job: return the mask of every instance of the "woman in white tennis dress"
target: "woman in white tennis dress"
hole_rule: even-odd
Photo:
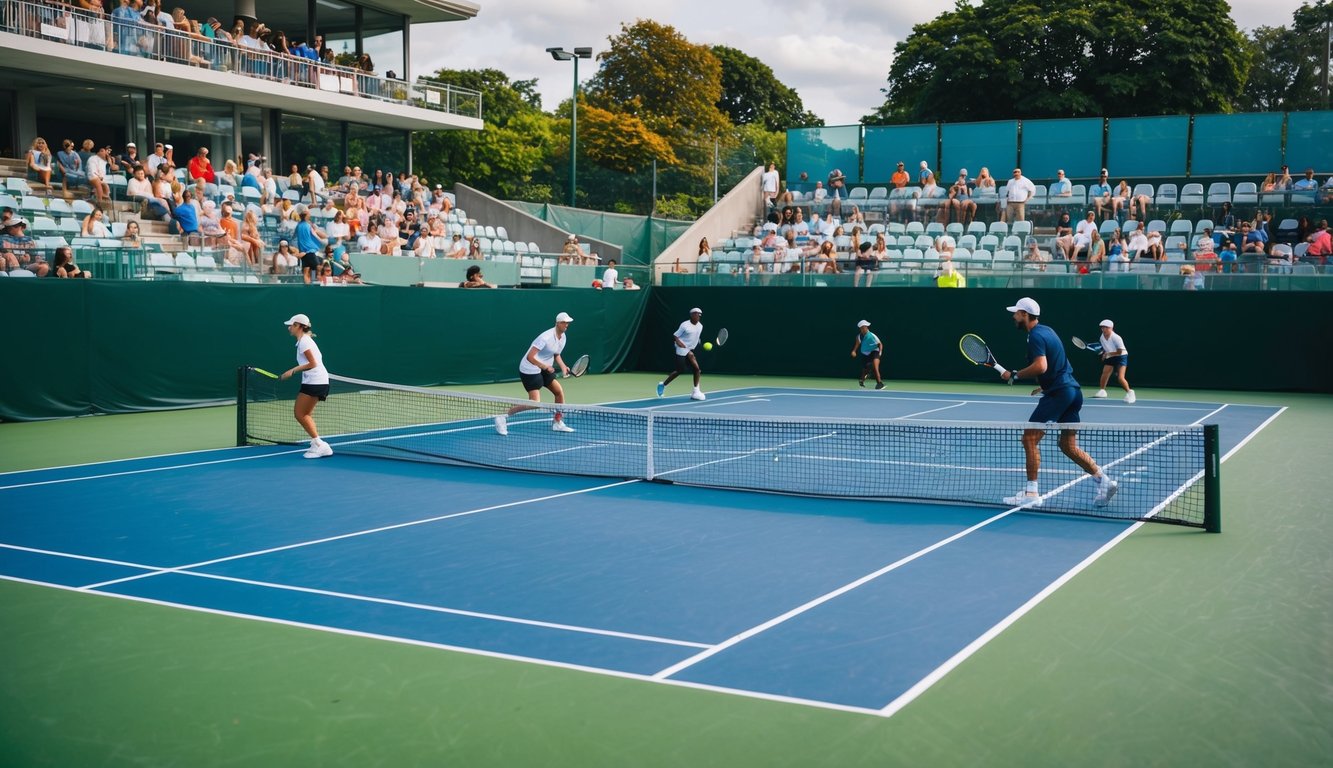
[[[307,315],[298,313],[294,315],[285,323],[291,335],[297,339],[297,366],[289,369],[280,376],[284,380],[301,371],[302,384],[294,406],[294,417],[310,437],[310,448],[303,454],[306,459],[322,458],[333,454],[331,447],[319,437],[313,413],[318,402],[326,400],[330,388],[328,371],[323,365],[321,353],[311,333],[311,322]]]

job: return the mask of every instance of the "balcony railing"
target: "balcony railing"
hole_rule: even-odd
[[[109,15],[100,15],[61,4],[32,3],[21,0],[0,0],[0,31],[85,48],[223,72],[258,79],[439,111],[481,120],[482,110],[480,92],[425,79],[413,83],[384,77],[348,67],[318,62],[302,57],[238,45],[147,23],[137,13],[121,8]]]

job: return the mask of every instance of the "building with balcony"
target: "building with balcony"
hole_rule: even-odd
[[[0,149],[6,157],[19,157],[37,135],[45,137],[54,150],[64,138],[120,147],[134,141],[146,156],[157,142],[174,144],[176,164],[181,165],[200,147],[208,147],[216,162],[255,153],[270,159],[273,168],[284,175],[291,166],[328,165],[335,177],[344,165],[399,171],[411,169],[411,132],[426,130],[478,130],[483,126],[480,94],[415,76],[411,69],[411,27],[424,22],[465,21],[476,16],[479,6],[463,0],[274,0],[257,5],[253,0],[188,0],[186,12],[201,24],[188,33],[179,25],[154,21],[155,13],[140,0],[111,0],[102,14],[62,3],[0,0]],[[318,42],[326,50],[323,60],[275,52],[265,43],[276,43],[281,32],[289,48],[299,42]],[[354,65],[368,55],[374,67]]]

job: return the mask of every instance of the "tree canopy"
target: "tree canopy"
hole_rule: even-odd
[[[768,131],[784,131],[789,128],[822,126],[825,122],[805,108],[797,92],[778,80],[771,68],[758,59],[733,48],[717,45],[710,49],[721,65],[721,96],[716,106],[736,125],[760,124]]]
[[[1250,62],[1244,40],[1230,16],[1226,0],[986,0],[976,5],[960,0],[954,9],[914,28],[912,34],[896,46],[883,105],[862,120],[875,123],[970,121],[1003,118],[1149,115],[1229,111],[1245,82]]]

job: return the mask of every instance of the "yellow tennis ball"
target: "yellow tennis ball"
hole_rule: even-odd
[[[704,350],[707,351],[711,351],[713,348],[713,344],[710,342],[705,342],[703,346]]]

